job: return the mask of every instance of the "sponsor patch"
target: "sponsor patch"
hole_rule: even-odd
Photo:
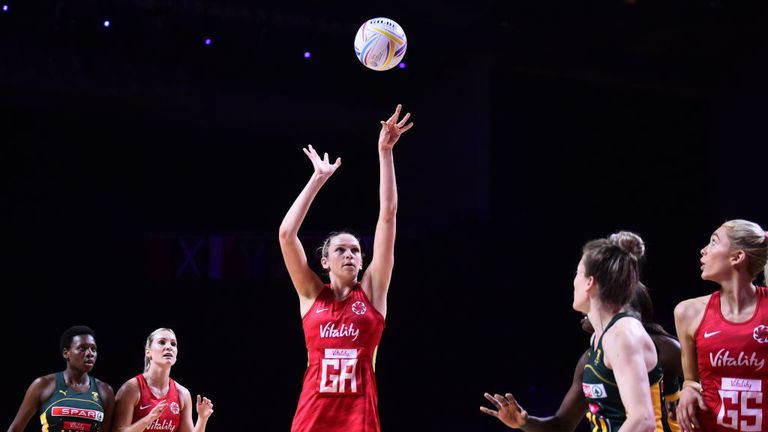
[[[721,383],[721,390],[729,391],[748,391],[761,392],[761,386],[762,382],[761,380],[747,379],[735,378],[723,377]]]
[[[755,352],[748,354],[744,352],[740,352],[735,356],[726,349],[720,349],[717,353],[711,352],[709,353],[710,361],[712,367],[754,367],[756,372],[760,370],[765,366],[765,359],[759,358]]]
[[[356,359],[358,354],[357,353],[357,349],[325,349],[325,358],[330,359]]]
[[[70,431],[82,431],[89,432],[91,429],[91,424],[85,423],[66,421],[63,424],[64,429]]]
[[[602,384],[589,384],[583,383],[582,387],[585,397],[593,399],[597,399],[606,398],[607,396],[604,385]]]
[[[336,327],[336,324],[332,322],[329,322],[324,325],[320,325],[320,338],[335,338],[352,337],[352,340],[356,340],[359,335],[359,329],[354,327],[354,323],[350,323],[348,326],[342,323],[340,327]]]
[[[156,419],[144,430],[151,431],[149,430],[168,431],[173,431],[175,428],[175,423],[171,420],[165,419],[164,418],[162,422],[158,421],[161,419]]]
[[[102,411],[70,407],[63,407],[53,407],[51,412],[53,416],[57,416],[60,417],[64,416],[69,417],[76,417],[90,419],[98,421],[103,421],[104,415]]]

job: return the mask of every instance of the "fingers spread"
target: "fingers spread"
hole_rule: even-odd
[[[494,397],[487,393],[484,393],[484,397],[497,407],[497,408],[501,408],[501,406],[500,404]]]
[[[406,114],[401,121],[397,123],[397,126],[402,128],[405,123],[406,123],[410,116],[410,113],[406,113]]]
[[[402,106],[401,104],[398,104],[394,113],[390,118],[388,121],[388,122],[392,122],[397,121],[397,119],[399,116]]]
[[[481,406],[480,409],[480,411],[489,415],[496,417],[498,417],[498,412]]]

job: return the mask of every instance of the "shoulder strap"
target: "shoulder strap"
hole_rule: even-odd
[[[61,389],[66,387],[66,383],[64,377],[64,373],[61,371],[55,373],[55,387],[54,391]]]
[[[626,312],[620,312],[612,317],[608,324],[605,327],[599,339],[597,347],[602,348],[602,340],[604,336],[611,327],[620,319],[624,317],[631,317],[636,319],[635,316]]]

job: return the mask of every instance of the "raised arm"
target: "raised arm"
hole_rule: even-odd
[[[315,272],[309,266],[304,249],[298,237],[298,231],[315,197],[320,189],[341,164],[341,159],[337,158],[334,164],[330,164],[327,152],[322,159],[310,144],[309,146],[303,150],[313,164],[314,171],[309,180],[286,214],[280,226],[279,233],[279,238],[281,249],[286,267],[300,299],[300,310],[302,316],[308,311],[316,297],[323,287],[322,282]]]
[[[381,127],[378,143],[380,178],[379,188],[380,208],[374,239],[373,255],[371,263],[364,274],[362,284],[363,288],[375,307],[382,315],[386,317],[386,298],[394,263],[394,248],[396,229],[396,216],[398,200],[393,155],[393,148],[401,135],[412,127],[414,123],[407,123],[411,113],[406,114],[400,120],[401,105],[398,104],[395,111],[391,117],[385,121],[381,121]]]
[[[511,428],[518,428],[526,432],[563,432],[574,431],[587,412],[588,406],[583,394],[582,385],[583,373],[588,354],[586,351],[580,358],[575,367],[572,384],[557,411],[553,416],[540,418],[528,415],[517,402],[512,395],[508,393],[504,396],[498,395],[492,396],[486,393],[485,397],[498,409],[494,410],[484,407],[480,407],[481,411],[499,419],[503,423]]]
[[[213,413],[213,404],[208,398],[197,395],[196,399],[196,403],[197,421],[195,424],[195,432],[204,432],[208,419]]]
[[[205,432],[206,426],[209,418],[213,412],[213,404],[209,399],[197,395],[196,400],[197,421],[193,427],[192,416],[192,400],[190,391],[176,382],[182,404],[180,416],[181,423],[179,428],[179,432]]]

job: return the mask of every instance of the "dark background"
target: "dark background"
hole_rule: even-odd
[[[643,276],[656,302],[656,320],[674,332],[672,310],[679,301],[717,288],[699,280],[698,255],[712,231],[727,219],[746,218],[766,226],[766,7],[737,1],[473,1],[376,3],[172,0],[6,1],[9,10],[0,13],[0,171],[3,177],[3,325],[5,329],[3,429],[9,425],[31,380],[65,367],[57,348],[60,333],[71,324],[87,324],[96,330],[100,354],[94,374],[115,388],[142,370],[143,340],[157,326],[173,327],[180,341],[179,360],[171,375],[193,391],[211,397],[216,408],[207,430],[289,430],[307,360],[297,301],[280,256],[276,232],[284,214],[313,171],[301,148],[309,143],[344,162],[317,198],[300,233],[310,254],[329,230],[351,228],[363,235],[369,253],[378,210],[377,123],[402,103],[416,125],[395,147],[399,197],[397,259],[389,297],[389,311],[377,363],[382,427],[390,431],[452,431],[505,430],[499,422],[479,412],[483,392],[513,392],[532,415],[553,414],[570,383],[574,364],[589,342],[571,308],[573,276],[583,242],[624,228],[640,233],[648,244]],[[409,37],[404,69],[375,72],[364,68],[353,55],[353,37],[364,19],[386,16],[399,22]],[[39,430],[34,417],[28,430]]]

